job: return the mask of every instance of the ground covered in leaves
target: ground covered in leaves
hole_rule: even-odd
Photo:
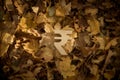
[[[120,11],[119,7],[120,3],[120,0],[0,0],[0,80],[120,80],[120,50]],[[54,39],[55,35],[54,34],[54,30],[71,30],[72,34],[68,35],[73,39],[67,41],[66,44],[62,45],[62,48],[66,51],[67,55],[61,55],[54,45],[55,41]]]

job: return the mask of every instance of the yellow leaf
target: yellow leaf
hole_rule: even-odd
[[[0,56],[2,56],[6,53],[8,49],[10,44],[12,44],[12,43],[14,40],[14,35],[12,35],[8,33],[3,33],[2,41],[0,45]]]
[[[46,15],[42,13],[39,13],[39,14],[36,19],[36,23],[38,24],[48,21],[46,19]]]
[[[37,15],[39,8],[40,7],[34,7],[36,6],[32,7],[33,13],[34,11]]]
[[[99,36],[100,37],[95,37],[95,38],[99,44],[101,46],[98,48],[104,50],[105,48],[105,39],[104,38]]]
[[[100,33],[100,24],[98,20],[93,17],[92,18],[88,20],[89,28],[90,26],[90,31],[92,35],[96,35],[96,34]]]
[[[22,17],[19,24],[21,26],[19,27],[26,28],[27,28],[26,21],[28,20],[24,17]]]
[[[60,23],[56,23],[54,27],[56,30],[60,30],[61,28],[61,24]]]
[[[56,12],[56,16],[60,16],[64,17],[65,16],[65,12],[61,6],[59,5],[57,5]]]
[[[49,33],[53,32],[53,26],[50,24],[46,23],[44,27],[45,32]]]

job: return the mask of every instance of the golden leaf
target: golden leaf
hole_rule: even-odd
[[[99,44],[101,46],[98,48],[104,50],[105,48],[105,39],[103,37],[97,36],[95,38]]]
[[[65,15],[69,15],[69,13],[71,10],[71,2],[66,5],[66,4],[65,0],[62,0],[61,2],[56,5],[56,16],[60,16],[64,17]]]
[[[53,26],[50,24],[46,23],[44,27],[44,29],[46,33],[50,33],[53,32]]]
[[[98,34],[99,32],[100,34],[100,24],[98,20],[93,17],[87,21],[89,25],[91,34],[94,35]]]
[[[59,5],[57,5],[56,12],[56,16],[60,16],[64,17],[65,16],[65,12],[61,6]]]
[[[47,19],[45,18],[47,18],[45,14],[41,13],[40,12],[36,19],[36,23],[39,24],[47,21]]]
[[[36,6],[32,7],[33,12],[37,14],[39,9],[39,7],[34,7]]]
[[[6,53],[8,49],[10,44],[14,41],[14,35],[12,35],[8,33],[4,33],[3,37],[2,42],[0,45],[0,56],[2,56]]]
[[[34,18],[32,13],[27,13],[26,15],[21,18],[19,24],[20,28],[23,32],[27,32],[25,31],[30,28],[35,28],[37,24],[36,24],[34,20],[33,22],[33,18]]]
[[[19,14],[23,14],[26,8],[28,8],[28,4],[21,4],[17,1],[14,1],[14,4],[17,9],[19,13]]]

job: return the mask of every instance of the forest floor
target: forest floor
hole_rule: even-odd
[[[0,80],[120,80],[120,7],[119,9],[120,4],[120,0],[0,0]]]

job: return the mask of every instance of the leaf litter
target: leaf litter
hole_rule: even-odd
[[[119,60],[120,54],[119,55],[120,49],[120,22],[119,15],[120,11],[118,6],[120,5],[120,1],[118,0],[110,1],[112,0],[73,0],[75,1],[67,0],[0,0],[0,58],[0,78],[3,80],[119,80],[120,78],[120,58]],[[73,39],[68,40],[62,47],[68,55],[61,55],[59,51],[56,48],[54,44],[58,40],[54,40],[54,36],[65,38],[65,37],[58,34],[54,34],[55,29],[56,30],[68,31],[69,29],[73,33],[66,35]]]

